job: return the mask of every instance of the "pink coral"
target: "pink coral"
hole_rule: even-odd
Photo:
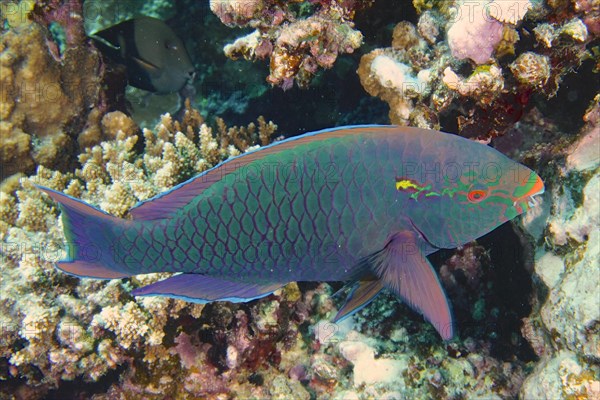
[[[495,20],[490,18],[479,8],[468,2],[460,6],[457,19],[450,27],[448,31],[448,42],[453,56],[459,59],[469,58],[478,64],[484,64],[490,59],[496,47],[500,42],[502,38],[503,24]]]
[[[82,2],[77,0],[43,0],[36,2],[32,15],[32,19],[48,29],[51,23],[58,23],[64,30],[66,38],[66,43],[67,47],[82,46],[87,39],[83,25],[83,11]]]

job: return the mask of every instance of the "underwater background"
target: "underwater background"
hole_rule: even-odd
[[[395,1],[391,0],[222,0],[86,1],[74,0],[0,1],[0,399],[572,399],[600,399],[600,0]],[[64,238],[57,205],[34,188],[34,182],[81,199],[121,218],[136,204],[161,193],[232,156],[287,137],[334,126],[373,123],[407,125],[450,132],[488,144],[540,174],[547,189],[530,211],[460,249],[442,250],[430,257],[451,302],[458,332],[454,339],[445,343],[422,317],[387,292],[343,323],[331,323],[344,298],[332,296],[344,283],[291,283],[266,298],[246,303],[221,302],[202,305],[164,297],[134,298],[129,291],[170,276],[163,273],[109,281],[79,279],[56,270],[53,263],[65,257]],[[101,53],[89,36],[142,14],[163,20],[184,43],[195,70],[194,80],[178,93],[158,95],[127,85],[127,71]]]

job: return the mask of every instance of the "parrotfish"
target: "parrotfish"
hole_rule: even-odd
[[[131,219],[117,218],[79,200],[48,188],[38,187],[60,204],[66,240],[67,258],[57,263],[59,270],[81,277],[110,279],[155,272],[176,272],[180,274],[132,291],[134,296],[167,296],[200,303],[216,301],[244,302],[263,297],[292,281],[348,281],[348,298],[335,317],[336,321],[347,317],[367,304],[384,289],[391,290],[433,325],[444,340],[452,338],[455,330],[450,306],[441,284],[427,256],[443,248],[455,248],[486,234],[501,224],[514,218],[533,205],[533,196],[544,192],[544,184],[536,173],[488,146],[451,134],[409,127],[365,125],[333,128],[290,138],[227,160],[166,192],[139,204],[130,210]]]
[[[161,94],[176,92],[183,88],[194,77],[195,71],[189,56],[183,43],[176,35],[169,26],[159,19],[148,17],[139,17],[127,20],[91,35],[98,48],[115,62],[125,65],[129,84],[138,88]]]

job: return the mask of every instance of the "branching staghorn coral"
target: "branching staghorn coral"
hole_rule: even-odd
[[[296,0],[287,2],[275,0],[210,0],[210,7],[223,23],[229,26],[252,27],[255,31],[226,46],[223,50],[227,56],[233,59],[243,58],[249,60],[270,58],[270,73],[266,81],[286,89],[291,88],[295,80],[299,87],[306,87],[319,68],[331,68],[339,54],[351,53],[362,44],[362,34],[354,28],[353,19],[357,11],[369,7],[373,1],[348,1],[344,0],[310,1]]]

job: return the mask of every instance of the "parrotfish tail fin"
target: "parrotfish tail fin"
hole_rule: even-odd
[[[56,263],[57,268],[67,273],[81,277],[104,279],[124,278],[131,275],[121,271],[114,266],[115,262],[107,262],[110,258],[108,250],[109,246],[114,243],[115,227],[119,225],[124,225],[126,221],[110,215],[79,200],[64,194],[42,186],[35,185],[37,189],[45,193],[58,203],[60,207],[64,231],[67,243],[66,248],[67,258]]]
[[[378,275],[385,287],[391,289],[403,299],[410,307],[419,312],[432,324],[444,340],[450,340],[454,335],[454,330],[450,306],[442,287],[432,266],[420,250],[417,244],[418,235],[411,231],[402,231],[393,234],[384,248],[378,252],[368,257],[366,261],[370,263],[374,272]]]
[[[383,288],[382,282],[378,279],[370,279],[372,280],[365,279],[353,284],[348,295],[345,303],[339,310],[333,320],[334,323],[342,321],[360,310],[366,306],[380,293]]]
[[[216,301],[245,302],[265,297],[284,285],[280,283],[270,283],[262,284],[244,283],[232,281],[196,274],[183,273],[131,291],[134,296],[161,296],[181,299],[192,302],[199,303],[204,303]]]

